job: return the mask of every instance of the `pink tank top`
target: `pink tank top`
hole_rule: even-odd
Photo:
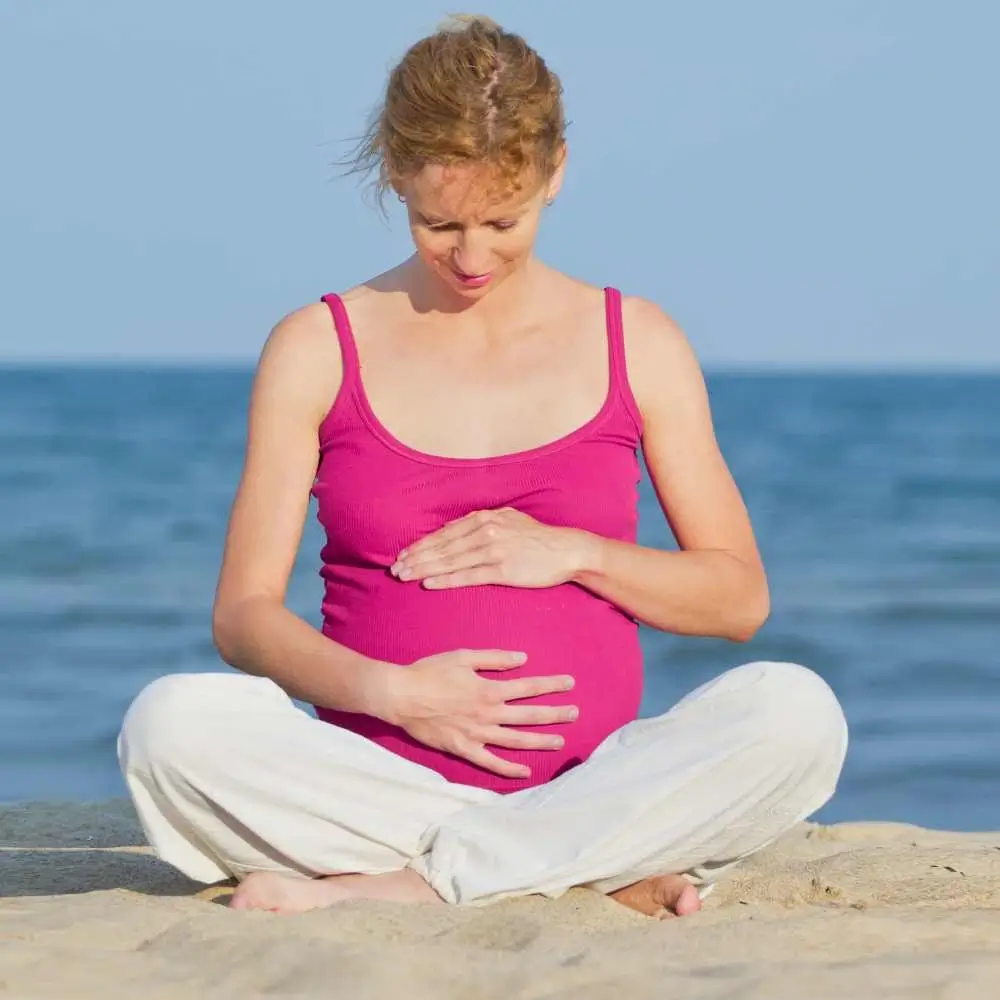
[[[627,380],[619,292],[605,289],[609,368],[609,391],[598,413],[574,432],[530,450],[483,459],[437,457],[414,450],[395,438],[374,415],[363,388],[355,343],[345,305],[336,294],[323,297],[333,315],[343,359],[343,385],[319,429],[320,460],[313,490],[326,539],[321,555],[324,582],[323,631],[330,638],[366,656],[406,666],[427,655],[463,648],[521,650],[528,655],[524,666],[511,671],[482,673],[497,679],[569,673],[576,678],[573,691],[536,698],[538,704],[577,704],[581,713],[575,722],[536,728],[565,736],[563,750],[524,751],[490,747],[498,756],[530,766],[531,778],[508,779],[415,741],[404,731],[375,718],[317,706],[318,718],[360,734],[402,756],[437,771],[450,781],[507,792],[542,783],[585,760],[607,735],[637,717],[642,693],[642,658],[636,622],[626,613],[575,583],[542,589],[483,586],[435,591],[395,579],[388,571],[400,550],[450,521],[476,510],[513,507],[546,524],[581,528],[608,538],[636,541],[641,419]]]

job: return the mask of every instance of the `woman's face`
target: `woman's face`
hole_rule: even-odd
[[[399,185],[399,192],[407,206],[410,229],[419,259],[435,277],[464,299],[475,300],[481,298],[530,259],[542,211],[547,201],[555,197],[561,181],[561,167],[549,181],[539,184],[534,178],[513,194],[497,197],[491,194],[491,178],[488,168],[476,164],[448,165],[429,164]]]

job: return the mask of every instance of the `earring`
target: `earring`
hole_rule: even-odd
[[[544,203],[546,207],[547,207],[551,206],[554,202],[555,198],[553,197],[549,197],[547,198],[546,198]]]

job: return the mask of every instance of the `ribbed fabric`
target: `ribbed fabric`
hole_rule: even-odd
[[[562,733],[566,743],[561,751],[521,751],[490,747],[498,756],[530,766],[531,778],[510,780],[411,739],[405,731],[374,718],[316,706],[320,719],[353,731],[456,782],[507,793],[542,783],[583,761],[612,732],[637,717],[642,691],[642,660],[636,621],[607,601],[572,583],[545,589],[482,586],[435,591],[394,578],[389,570],[400,550],[455,519],[476,510],[513,507],[548,525],[577,527],[623,542],[636,540],[641,419],[627,379],[619,292],[605,289],[610,385],[600,412],[574,432],[534,449],[485,459],[460,459],[427,455],[401,443],[378,421],[366,397],[348,314],[338,295],[323,297],[333,315],[343,359],[342,388],[319,429],[320,459],[313,491],[327,539],[322,551],[324,634],[363,655],[405,666],[425,656],[461,648],[522,650],[528,661],[518,670],[482,673],[500,679],[570,673],[576,681],[573,691],[537,698],[539,704],[577,704],[581,712],[576,722],[538,729]]]

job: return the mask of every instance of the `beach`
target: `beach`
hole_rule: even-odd
[[[295,916],[234,912],[224,906],[231,887],[194,884],[151,856],[127,801],[95,804],[33,804],[0,808],[0,992],[13,997],[104,998],[141,995],[146,1000],[276,996],[432,1000],[643,1000],[647,998],[891,998],[960,1000],[995,996],[1000,969],[1000,833],[952,833],[893,823],[803,824],[744,865],[710,895],[701,914],[659,921],[635,913],[589,890],[575,889],[557,900],[529,897],[480,908],[358,902]]]

